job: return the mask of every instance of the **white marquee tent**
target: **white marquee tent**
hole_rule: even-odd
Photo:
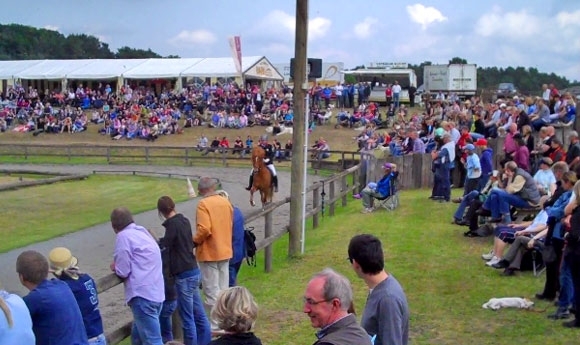
[[[148,61],[148,59],[125,59],[121,60],[113,59],[94,59],[89,64],[74,70],[66,75],[66,79],[87,80],[106,80],[115,79],[121,76],[126,72]]]
[[[199,63],[205,59],[202,58],[183,58],[179,59],[149,59],[143,63],[129,70],[122,74],[122,77],[126,79],[152,79],[175,78],[180,76],[181,72]]]
[[[62,80],[66,79],[68,73],[89,64],[92,60],[86,59],[81,60],[44,60],[24,70],[14,73],[14,78],[30,80]]]
[[[0,80],[4,80],[13,79],[15,74],[22,71],[27,69],[42,62],[42,60],[20,60],[16,61],[0,61]]]
[[[230,77],[238,75],[232,58],[208,58],[188,68],[181,72],[181,76],[186,77]],[[245,78],[251,78],[271,80],[283,80],[283,77],[264,56],[250,56],[248,57],[242,57],[242,73]]]

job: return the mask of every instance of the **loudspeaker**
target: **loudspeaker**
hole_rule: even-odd
[[[321,78],[322,76],[322,59],[308,58],[307,63],[308,79],[312,79]],[[292,58],[290,64],[290,76],[293,80],[294,76],[294,66],[295,60],[296,59]]]

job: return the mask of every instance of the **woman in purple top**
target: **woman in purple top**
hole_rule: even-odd
[[[516,135],[515,138],[517,148],[513,156],[513,161],[516,162],[517,166],[529,172],[530,170],[530,153],[527,147],[526,143],[520,135]]]

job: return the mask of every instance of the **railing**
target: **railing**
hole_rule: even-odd
[[[348,196],[359,189],[359,174],[360,166],[356,165],[334,175],[326,179],[313,184],[306,189],[307,193],[313,193],[313,198],[312,207],[307,211],[305,216],[308,218],[312,217],[312,224],[314,229],[320,225],[320,215],[324,217],[326,209],[326,205],[328,205],[328,215],[333,217],[336,207],[336,203],[340,201],[340,203],[343,207],[347,205]],[[254,211],[244,215],[246,225],[249,223],[264,216],[264,238],[256,242],[256,246],[259,251],[263,250],[264,254],[264,268],[265,272],[272,272],[273,247],[272,244],[289,231],[289,226],[284,227],[280,230],[274,232],[272,219],[274,210],[286,204],[291,202],[291,197],[287,197],[279,201],[272,203],[263,210]],[[120,327],[106,333],[107,343],[113,345],[118,343],[129,336],[131,332],[131,322],[127,322]],[[97,280],[97,292],[102,293],[124,282],[113,273],[108,275]],[[181,329],[175,329],[179,323],[175,321],[174,326],[175,333],[179,333]],[[325,200],[326,191],[328,191],[328,200]],[[177,313],[173,315],[176,317]]]
[[[189,147],[175,146],[127,145],[92,145],[80,144],[70,145],[58,144],[58,145],[6,143],[0,146],[0,155],[8,156],[26,160],[36,157],[42,157],[61,158],[70,161],[77,158],[100,160],[107,164],[119,164],[126,163],[130,164],[141,163],[149,164],[159,162],[165,162],[189,166],[202,165],[220,165],[225,167],[232,166],[250,166],[250,160],[247,154],[233,153],[235,149],[231,148],[218,150],[205,155],[198,149]],[[332,159],[313,158],[314,150],[309,150],[309,162],[314,170],[328,169],[337,170],[354,166],[358,160],[359,153],[352,151],[328,151]],[[285,157],[286,149],[279,152]],[[285,159],[280,159],[279,162],[285,162],[290,163]]]

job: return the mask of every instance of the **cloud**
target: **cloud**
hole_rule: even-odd
[[[477,21],[475,27],[476,34],[485,37],[499,36],[499,37],[519,39],[533,37],[539,34],[548,27],[539,17],[529,14],[524,10],[517,12],[503,12],[500,7],[495,7],[492,11],[481,16]]]
[[[561,12],[556,15],[556,21],[560,28],[563,28],[571,26],[580,26],[580,10],[578,10],[574,12]]]
[[[378,19],[371,17],[366,17],[363,21],[356,24],[355,25],[353,30],[356,37],[363,39],[365,39],[371,36],[371,35],[375,30],[376,26],[378,23]]]
[[[291,46],[287,44],[273,42],[261,48],[261,50],[264,54],[265,55],[292,55],[294,50]]]
[[[43,28],[47,30],[55,31],[59,31],[59,27],[54,25],[45,25]]]
[[[264,16],[260,23],[254,29],[252,34],[261,36],[268,35],[275,35],[273,36],[285,35],[289,40],[293,40],[295,33],[295,17],[281,10],[273,10]],[[333,23],[330,19],[319,16],[309,19],[308,28],[308,40],[316,40],[325,37]]]
[[[183,43],[190,44],[209,45],[213,43],[217,40],[216,35],[210,31],[202,29],[196,30],[191,31],[185,30],[182,31],[177,35],[169,40],[172,44],[181,44]]]
[[[421,4],[407,5],[406,9],[411,21],[421,25],[422,29],[424,30],[430,25],[436,22],[443,22],[449,20],[439,10],[434,7],[427,7]]]

